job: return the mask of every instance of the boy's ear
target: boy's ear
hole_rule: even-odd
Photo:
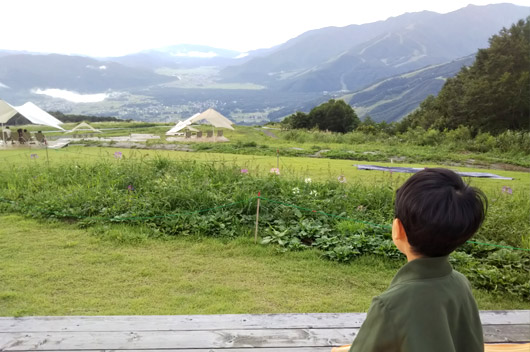
[[[407,240],[406,232],[400,219],[396,218],[393,220],[392,229],[392,237],[394,241],[400,241]]]

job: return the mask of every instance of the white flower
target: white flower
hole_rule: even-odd
[[[344,175],[340,175],[338,178],[338,181],[341,183],[346,183],[346,177]]]
[[[315,197],[318,196],[318,192],[316,190],[312,190],[310,193],[310,195],[315,196]]]
[[[280,169],[278,168],[271,168],[270,171],[270,173],[277,174],[275,175],[280,175]]]
[[[300,189],[297,187],[296,187],[292,189],[292,193],[294,194],[298,194],[300,193]]]
[[[304,182],[307,184],[307,183],[311,183],[312,182],[311,178],[305,178]]]

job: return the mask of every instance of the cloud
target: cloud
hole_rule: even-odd
[[[106,93],[88,94],[80,94],[76,92],[66,90],[56,89],[44,89],[46,90],[39,89],[35,89],[31,91],[36,94],[45,95],[55,98],[59,98],[67,100],[71,102],[78,103],[93,103],[103,101],[110,95]]]

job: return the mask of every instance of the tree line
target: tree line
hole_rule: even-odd
[[[89,122],[130,122],[133,120],[125,120],[114,117],[106,116],[97,116],[85,115],[65,114],[59,111],[51,111],[47,112],[64,123],[71,123],[84,122],[82,121]]]

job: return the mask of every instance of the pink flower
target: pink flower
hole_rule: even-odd
[[[128,187],[128,191],[132,192],[133,190],[134,192],[134,187],[132,185],[128,185],[127,189]]]
[[[248,169],[242,169],[240,170],[241,174],[248,174],[249,170],[248,172]]]
[[[280,175],[280,169],[278,168],[271,168],[270,171],[270,173],[277,174],[275,175]]]
[[[122,152],[120,151],[118,151],[114,153],[114,157],[117,159],[121,159],[122,157]]]
[[[502,193],[513,194],[513,190],[509,187],[505,186],[503,186],[502,191]]]

